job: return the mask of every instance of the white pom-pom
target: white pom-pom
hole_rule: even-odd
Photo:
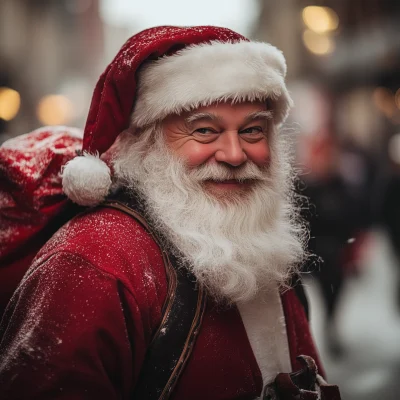
[[[80,205],[87,206],[93,206],[99,204],[108,194],[112,183],[110,174],[110,170],[106,163],[102,161],[99,157],[84,152],[84,155],[76,157],[68,162],[64,167],[62,171],[62,183],[64,193],[74,202]]]

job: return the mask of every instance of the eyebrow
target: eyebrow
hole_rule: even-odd
[[[194,113],[185,118],[186,125],[190,125],[198,121],[205,120],[217,122],[222,122],[222,118],[214,114],[210,113],[202,112]],[[254,112],[246,116],[243,125],[245,125],[252,121],[257,120],[265,120],[267,121],[272,119],[273,115],[272,111],[268,110],[269,111],[260,111]]]
[[[221,122],[222,118],[211,113],[199,112],[198,113],[194,113],[185,118],[186,125],[190,125],[200,120],[207,120],[217,122]]]
[[[273,118],[273,114],[272,111],[268,110],[269,111],[260,111],[249,114],[245,119],[244,124],[245,125],[255,120],[263,120],[268,121],[272,119]]]

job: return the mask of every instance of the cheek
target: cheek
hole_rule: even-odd
[[[191,140],[187,142],[176,151],[178,155],[185,159],[189,166],[195,167],[204,163],[208,160],[214,155],[215,151],[213,144],[204,144],[194,141],[196,140]]]
[[[246,147],[245,151],[249,160],[260,166],[264,166],[268,164],[270,160],[270,149],[268,144],[266,140],[262,140],[256,143],[250,144]]]

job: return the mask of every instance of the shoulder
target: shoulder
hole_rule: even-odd
[[[113,273],[113,263],[130,262],[145,255],[151,256],[158,252],[161,257],[161,252],[158,246],[151,236],[135,219],[120,211],[108,208],[97,208],[78,215],[59,229],[40,251],[35,260],[40,262],[58,252],[69,252],[80,256],[95,266],[102,267],[108,272]]]
[[[61,253],[65,255],[62,259],[73,258],[83,260],[85,264],[103,274],[113,278],[127,290],[139,297],[145,297],[146,293],[153,292],[157,298],[164,298],[167,288],[165,269],[161,250],[150,234],[135,219],[120,211],[104,207],[99,207],[78,215],[67,223],[57,232],[53,236],[41,250],[33,262],[32,269],[36,269],[45,263],[50,264],[59,273],[62,268],[60,264],[50,260]]]

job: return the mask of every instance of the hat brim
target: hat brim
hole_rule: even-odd
[[[285,120],[292,105],[292,101],[285,84],[286,66],[284,57],[278,49],[269,44],[243,41],[232,43],[213,41],[213,42],[196,45],[185,48],[172,55],[161,58],[144,65],[139,73],[139,82],[137,99],[132,116],[132,123],[134,127],[142,127],[163,119],[170,114],[176,114],[220,101],[230,101],[234,102],[263,100],[270,99],[269,103],[272,108],[274,122],[279,125]]]

